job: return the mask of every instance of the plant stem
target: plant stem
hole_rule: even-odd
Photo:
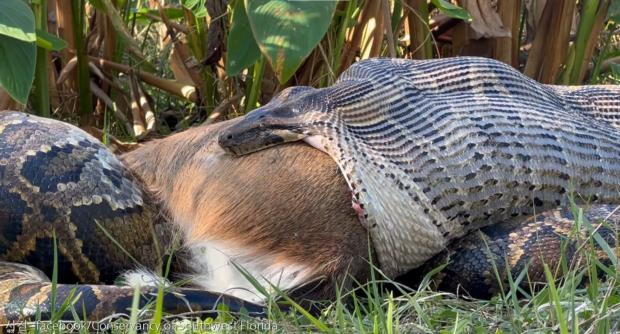
[[[574,62],[571,67],[567,67],[567,70],[571,72],[567,83],[574,84],[578,83],[582,66],[590,60],[588,59],[584,59],[586,46],[592,30],[599,5],[599,0],[587,0],[583,2],[583,7],[580,18],[576,39],[574,46]]]
[[[432,48],[430,35],[431,33],[428,24],[429,11],[426,0],[407,0],[406,2],[409,10],[408,23],[409,25],[411,50],[413,50],[413,59],[427,59],[432,58]]]
[[[48,50],[37,46],[36,63],[36,67],[34,83],[34,106],[36,114],[41,116],[50,117],[49,79],[48,66]],[[37,29],[46,32],[47,30],[47,0],[39,0],[38,3],[32,5],[34,10],[36,25]]]
[[[71,2],[72,7],[73,21],[75,40],[77,63],[79,103],[79,125],[90,125],[92,122],[92,104],[90,92],[90,83],[88,63],[89,59],[87,57],[84,30],[85,17],[84,6],[84,0],[75,0]]]
[[[614,34],[609,33],[602,42],[601,45],[602,45],[594,62],[594,68],[591,74],[589,84],[594,84],[598,83],[601,70],[601,66],[604,60],[609,48],[613,35]],[[610,23],[609,22],[604,30],[609,30]]]
[[[246,112],[248,112],[255,108],[258,101],[258,96],[261,90],[262,80],[265,64],[265,56],[262,55],[257,62],[254,67],[252,86],[246,105]]]
[[[351,21],[353,13],[356,8],[356,2],[352,0],[348,1],[346,10],[342,19],[342,21],[338,31],[338,33],[333,54],[334,58],[332,65],[335,73],[340,73],[339,67],[341,63],[343,47],[346,41],[346,32]]]

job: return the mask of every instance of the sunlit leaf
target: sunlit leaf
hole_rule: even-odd
[[[244,0],[249,22],[256,41],[261,51],[266,57],[277,75],[280,82],[285,82],[292,76],[304,60],[317,45],[325,34],[329,26],[338,1],[296,1],[274,0]]]
[[[260,51],[256,43],[248,20],[243,1],[236,1],[235,7],[233,11],[231,28],[228,36],[227,47],[228,51],[226,57],[226,70],[227,74],[232,76],[240,73],[243,69],[247,68],[256,62],[260,56]]]
[[[463,20],[468,22],[472,20],[470,14],[464,9],[449,2],[445,0],[430,0],[436,7],[440,12],[450,17]]]
[[[129,17],[129,21],[131,21],[135,18],[141,22],[148,22],[153,21],[149,15],[157,17],[161,16],[160,15],[160,10],[158,9],[141,8],[136,10],[131,13]],[[179,8],[162,8],[167,18],[171,20],[177,20],[183,18],[183,9]]]
[[[46,31],[37,29],[36,32],[36,44],[40,47],[46,49],[46,50],[57,51],[61,50],[67,47],[67,42],[64,40]]]
[[[0,35],[8,36],[22,41],[33,42],[36,40],[35,31],[35,20],[33,12],[23,0],[0,0]]]
[[[206,0],[183,0],[182,3],[184,7],[191,11],[196,18],[203,18],[207,16],[208,14],[205,5]]]

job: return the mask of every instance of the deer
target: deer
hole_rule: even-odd
[[[327,154],[304,143],[290,143],[242,156],[229,155],[217,144],[218,134],[239,120],[230,120],[210,125],[198,126],[165,138],[148,142],[139,148],[121,156],[122,161],[142,180],[161,202],[162,208],[170,215],[170,222],[180,231],[186,253],[187,273],[194,285],[207,290],[227,294],[256,303],[264,302],[265,298],[247,278],[247,273],[266,286],[286,291],[297,300],[329,300],[335,298],[337,289],[349,290],[357,282],[367,282],[372,270],[381,268],[373,254],[371,237],[361,223],[349,188],[335,163]],[[448,264],[436,278],[436,287],[454,292],[462,288],[472,297],[487,298],[498,293],[507,275],[516,275],[527,268],[530,282],[546,282],[541,269],[544,262],[557,267],[564,238],[571,233],[574,221],[569,210],[556,209],[540,213],[522,221],[498,222],[457,240],[444,251],[420,267],[395,279],[410,286],[418,283],[426,273],[439,266]],[[613,224],[620,222],[620,217],[606,206],[591,206],[584,214],[593,222],[607,219]],[[599,230],[611,244],[616,245],[612,229]],[[501,269],[500,278],[491,274],[493,266]],[[488,253],[482,248],[485,244],[494,252]],[[569,261],[575,261],[579,258],[573,254]],[[529,281],[521,284],[527,288]]]
[[[171,136],[145,143],[139,148],[121,155],[121,159],[148,187],[158,198],[171,221],[180,231],[192,282],[199,287],[215,292],[221,292],[254,302],[261,302],[264,298],[237,268],[242,267],[251,275],[267,285],[273,284],[282,290],[293,291],[292,296],[318,300],[333,298],[336,286],[348,290],[352,285],[353,279],[363,281],[369,277],[372,255],[368,233],[359,223],[357,214],[351,205],[351,194],[335,163],[324,153],[302,143],[291,144],[239,158],[227,155],[217,143],[217,134],[235,121],[226,121],[211,125],[195,127]]]

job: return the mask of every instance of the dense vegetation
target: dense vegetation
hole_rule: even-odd
[[[34,113],[75,121],[82,126],[111,127],[124,138],[142,138],[154,131],[164,133],[206,120],[210,122],[242,113],[268,101],[275,92],[292,85],[327,86],[353,62],[360,59],[383,56],[419,59],[463,55],[477,55],[496,58],[522,70],[527,75],[545,83],[575,84],[595,82],[615,82],[620,72],[619,36],[620,0],[461,1],[462,9],[445,0],[309,1],[258,0],[254,1],[194,0],[175,1],[107,0],[35,0],[26,2],[22,0],[5,0],[0,3],[0,86],[7,92],[0,95],[0,108],[26,108]]]
[[[0,109],[20,109],[73,122],[85,128],[102,128],[104,142],[110,133],[127,141],[142,140],[155,134],[164,135],[196,124],[234,117],[265,103],[282,88],[294,85],[328,86],[335,81],[339,74],[359,59],[382,56],[421,59],[465,55],[489,56],[507,63],[540,82],[561,84],[620,83],[620,0],[503,0],[499,1],[395,0],[306,1],[260,0],[0,0]],[[399,286],[402,296],[389,295],[381,287],[385,280],[380,276],[352,293],[353,306],[345,307],[341,300],[328,304],[317,318],[301,310],[286,315],[274,309],[268,320],[273,326],[253,327],[278,331],[402,332],[580,332],[606,333],[620,330],[620,287],[615,256],[611,250],[612,266],[608,267],[594,261],[584,269],[567,269],[566,280],[551,283],[538,293],[519,300],[514,281],[504,293],[491,301],[470,300],[432,291],[426,283],[415,292]],[[596,278],[597,269],[609,272],[610,278],[602,284]],[[229,323],[232,319],[225,314],[214,322]],[[196,320],[188,320],[190,325],[205,324]]]

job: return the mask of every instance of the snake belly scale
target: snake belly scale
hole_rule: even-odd
[[[350,67],[333,86],[322,89],[296,87],[286,91],[266,105],[246,115],[244,119],[220,135],[219,142],[224,149],[234,154],[244,154],[281,143],[301,139],[326,152],[337,162],[363,212],[360,219],[370,231],[382,270],[392,277],[416,267],[445,248],[448,243],[472,230],[501,221],[508,221],[568,203],[570,192],[577,194],[587,201],[611,204],[620,202],[620,133],[615,127],[620,116],[620,86],[561,87],[539,84],[502,63],[486,58],[464,57],[422,61],[395,59],[373,59],[361,61]]]

